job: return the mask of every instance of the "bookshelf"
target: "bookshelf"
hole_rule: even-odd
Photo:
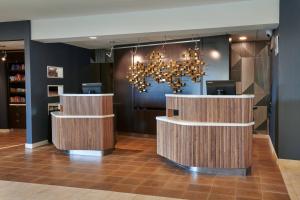
[[[24,63],[13,63],[9,64],[9,70],[8,68],[9,74],[9,81],[8,85],[9,87],[8,92],[9,100],[9,104],[26,104],[26,98],[25,79],[25,67]]]
[[[9,113],[9,127],[12,128],[22,128],[20,129],[26,128],[26,97],[25,76],[25,67],[24,63],[8,63],[8,91]]]

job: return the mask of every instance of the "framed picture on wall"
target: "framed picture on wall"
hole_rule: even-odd
[[[47,78],[63,78],[63,68],[61,67],[51,66],[47,66]]]

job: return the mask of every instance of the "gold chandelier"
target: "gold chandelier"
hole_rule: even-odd
[[[188,77],[194,82],[201,82],[201,77],[205,75],[204,69],[205,63],[200,57],[198,51],[194,49],[188,49],[188,51],[183,54],[183,61],[175,61],[171,60],[167,61],[164,61],[163,54],[158,51],[154,51],[150,54],[149,61],[147,65],[143,63],[139,62],[133,63],[129,68],[127,78],[129,82],[141,92],[147,92],[147,87],[151,85],[145,80],[148,78],[152,78],[158,83],[167,83],[172,89],[174,93],[182,92],[182,87],[185,86],[181,79],[184,76]]]

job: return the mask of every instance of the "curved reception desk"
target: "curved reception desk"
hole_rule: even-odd
[[[114,117],[113,110],[113,94],[65,94],[60,96],[60,101],[62,108],[62,112],[55,112],[51,113],[52,117],[52,137],[53,143],[57,149],[68,151],[70,154],[91,155],[101,155],[109,152],[114,149],[114,140],[113,121]]]
[[[253,95],[234,95],[230,96],[206,95],[166,95],[166,110],[167,116],[161,117],[157,117],[157,152],[158,154],[179,165],[190,170],[211,174],[236,175],[246,175],[251,171],[252,153],[253,113]]]

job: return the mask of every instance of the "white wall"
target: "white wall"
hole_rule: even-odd
[[[87,37],[92,35],[103,36],[121,35],[158,32],[169,32],[176,31],[197,30],[209,33],[236,30],[241,30],[263,28],[268,28],[277,26],[279,22],[279,0],[249,0],[245,1],[235,2],[220,4],[213,4],[201,6],[179,8],[138,12],[99,15],[75,17],[50,19],[32,20],[32,39],[46,42],[57,41],[62,41],[65,39]]]

